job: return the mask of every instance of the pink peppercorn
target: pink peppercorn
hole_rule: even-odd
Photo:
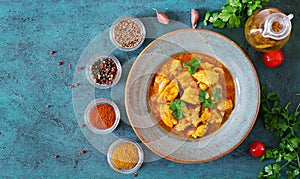
[[[73,88],[73,85],[70,85],[70,88]]]
[[[50,53],[51,55],[55,54],[55,51],[51,50]]]
[[[105,64],[102,63],[100,66],[100,68],[103,68],[101,69],[105,68]]]
[[[61,62],[58,62],[59,67],[60,66],[64,63],[60,61]]]
[[[85,154],[87,152],[85,150],[81,150],[81,154]]]
[[[54,158],[59,158],[59,155],[54,155]]]

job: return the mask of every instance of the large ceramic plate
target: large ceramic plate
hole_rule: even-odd
[[[138,57],[132,67],[127,80],[125,96],[125,100],[127,114],[132,127],[139,138],[147,147],[160,156],[173,161],[183,163],[198,163],[210,161],[226,155],[237,147],[247,137],[255,122],[258,113],[260,100],[260,89],[257,75],[252,63],[242,49],[231,40],[215,32],[204,30],[185,29],[169,33],[162,36],[154,41],[145,48]],[[166,59],[174,54],[187,51],[190,52],[197,52],[207,54],[222,62],[229,70],[233,76],[236,90],[235,103],[235,107],[229,119],[214,133],[199,139],[191,140],[178,137],[169,133],[158,125],[156,120],[152,119],[147,106],[147,90],[154,73]]]

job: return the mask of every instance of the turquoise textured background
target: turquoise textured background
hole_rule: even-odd
[[[202,19],[206,10],[215,11],[225,4],[225,0],[161,1],[120,1],[116,0],[102,1],[75,1],[71,0],[57,1],[20,1],[0,0],[0,133],[0,178],[132,178],[132,175],[122,175],[115,172],[109,167],[106,161],[106,156],[94,148],[85,138],[77,121],[72,102],[72,89],[68,86],[73,83],[73,76],[77,62],[83,51],[96,36],[108,28],[115,19],[123,15],[132,15],[138,17],[155,17],[155,11],[151,8],[156,8],[168,14],[169,18],[190,26],[190,10],[194,8],[199,10]],[[144,163],[138,173],[138,178],[255,178],[261,167],[271,161],[260,163],[258,158],[252,157],[248,152],[248,148],[251,142],[258,140],[262,141],[268,146],[276,145],[279,141],[272,134],[264,129],[262,119],[258,118],[254,128],[244,142],[236,149],[226,156],[208,163],[187,165],[175,163],[162,159],[152,162]],[[267,69],[262,62],[262,53],[256,51],[248,45],[244,37],[243,28],[237,29],[216,29],[211,26],[204,27],[202,23],[198,24],[203,28],[218,32],[230,38],[238,44],[249,56],[257,70],[260,81],[278,92],[283,105],[292,100],[292,108],[299,99],[294,95],[300,92],[300,73],[299,16],[300,0],[272,0],[270,6],[279,8],[285,12],[294,14],[292,35],[290,41],[283,49],[285,56],[285,62],[277,69]],[[142,47],[136,51],[125,53],[117,50],[113,52],[123,64],[137,56],[143,48],[154,39],[147,39]],[[115,132],[119,137],[126,136],[138,141],[129,125],[121,123]],[[111,98],[110,90],[102,90],[96,92],[96,96]],[[62,67],[57,65],[57,61],[63,61]],[[50,49],[57,52],[53,55],[49,54]],[[87,154],[81,154],[80,150],[86,150]],[[60,155],[58,159],[54,159],[53,155]],[[45,105],[50,105],[49,109],[45,109]],[[73,65],[68,69],[68,64]]]

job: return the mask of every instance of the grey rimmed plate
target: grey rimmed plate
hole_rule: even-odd
[[[147,147],[160,156],[172,161],[182,163],[198,163],[211,161],[221,157],[229,153],[241,144],[250,132],[256,120],[259,108],[260,100],[260,89],[257,74],[253,65],[247,56],[240,47],[228,38],[215,32],[201,29],[185,29],[166,34],[160,37],[147,46],[139,55],[132,67],[127,80],[125,94],[125,101],[127,114],[132,127],[135,132],[140,139]],[[235,108],[226,122],[214,133],[195,140],[186,139],[178,137],[169,133],[165,130],[151,117],[147,104],[147,94],[149,85],[154,73],[165,61],[168,57],[181,52],[192,52],[203,53],[212,56],[224,64],[228,68],[232,75],[234,80],[236,93],[235,100]]]

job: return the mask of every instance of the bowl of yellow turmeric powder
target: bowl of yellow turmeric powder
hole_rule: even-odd
[[[136,142],[130,139],[120,139],[111,144],[111,145],[108,150],[107,157],[108,162],[111,168],[115,171],[124,174],[130,174],[136,172],[141,166],[143,162],[144,158],[144,154],[142,149],[140,145]]]

